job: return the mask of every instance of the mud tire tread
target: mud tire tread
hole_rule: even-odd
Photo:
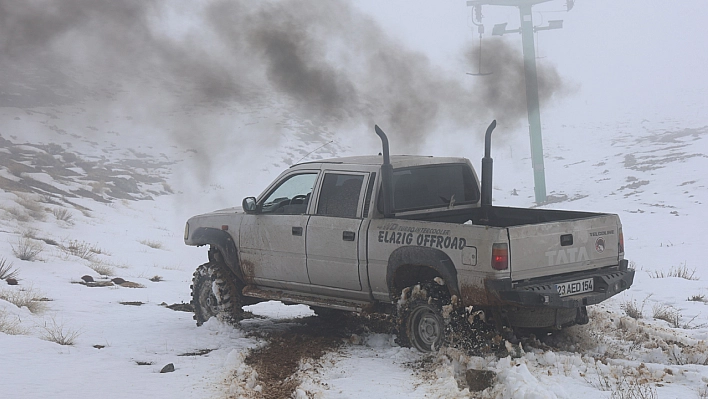
[[[397,328],[396,343],[403,347],[413,347],[422,350],[413,341],[413,334],[409,319],[416,309],[422,306],[427,306],[437,314],[446,325],[448,321],[443,318],[442,313],[443,306],[450,304],[450,296],[446,289],[433,282],[430,283],[418,284],[402,291],[408,293],[413,298],[408,298],[402,306],[398,308],[396,322]],[[447,344],[449,340],[447,327],[444,325],[441,331],[442,337],[439,346],[436,350]]]
[[[243,312],[242,308],[243,300],[241,292],[243,285],[230,273],[222,262],[212,261],[199,266],[194,273],[191,288],[191,301],[194,311],[194,316],[197,326],[200,326],[209,319],[215,316],[227,322],[237,322],[242,319]],[[214,304],[203,303],[213,300]]]

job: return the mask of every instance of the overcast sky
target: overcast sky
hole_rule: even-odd
[[[562,30],[543,31],[538,34],[539,63],[550,63],[556,66],[561,76],[580,90],[562,101],[581,106],[595,117],[601,117],[603,113],[622,112],[625,108],[648,113],[647,117],[669,116],[686,112],[683,108],[695,104],[696,111],[708,109],[708,24],[708,4],[701,0],[666,1],[656,0],[577,0],[573,9],[567,13],[564,0],[555,0],[534,7],[534,25],[545,25],[547,20],[563,19],[564,26]],[[470,23],[471,11],[464,0],[426,1],[389,0],[385,2],[373,0],[359,0],[355,3],[394,35],[442,64],[452,64],[465,44],[477,39],[476,28]],[[508,29],[516,29],[519,25],[518,8],[484,6],[483,11],[487,40],[493,24],[508,22]],[[517,41],[519,53],[521,48],[518,34],[507,34],[504,39]]]

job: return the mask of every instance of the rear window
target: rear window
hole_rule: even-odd
[[[456,205],[475,203],[479,200],[479,192],[473,176],[467,164],[444,164],[442,165],[431,165],[397,169],[393,170],[393,193],[394,211],[398,212],[431,208],[447,207],[451,204]],[[379,195],[377,207],[382,211],[382,199]]]

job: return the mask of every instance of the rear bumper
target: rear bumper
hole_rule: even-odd
[[[618,267],[564,275],[525,283],[513,283],[509,280],[487,280],[487,291],[506,305],[514,305],[522,307],[575,308],[597,304],[629,288],[633,282],[635,271],[627,268],[628,260],[621,260]],[[562,297],[558,293],[556,285],[565,282],[584,279],[593,278],[594,291]]]

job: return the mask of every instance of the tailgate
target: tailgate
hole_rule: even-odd
[[[511,277],[513,281],[580,271],[618,264],[620,221],[618,215],[608,214],[578,219],[510,227],[508,229],[510,245],[510,259]]]

